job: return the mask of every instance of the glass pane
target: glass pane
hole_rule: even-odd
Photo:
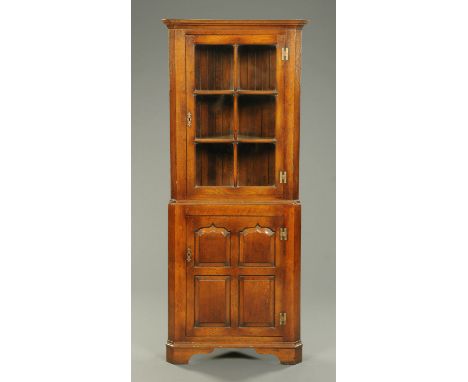
[[[239,96],[238,100],[239,120],[239,136],[252,136],[268,138],[275,138],[275,96],[250,96]]]
[[[233,96],[211,96],[196,96],[196,105],[197,137],[228,137],[232,136],[233,115]]]
[[[224,90],[233,88],[233,47],[229,45],[196,45],[195,50],[195,88],[201,90]]]
[[[200,143],[196,145],[196,184],[199,186],[233,186],[233,144],[200,144]]]
[[[263,143],[260,144],[238,143],[238,164],[239,168],[238,173],[239,186],[266,186],[275,184],[275,145]]]
[[[246,90],[275,90],[276,86],[276,46],[252,45],[243,45],[245,46],[240,46],[238,51],[239,55],[240,83],[240,88]]]

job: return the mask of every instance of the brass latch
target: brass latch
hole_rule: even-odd
[[[288,59],[289,52],[287,47],[283,47],[282,50],[282,59],[283,61],[287,61]]]
[[[281,183],[282,183],[286,184],[287,182],[287,172],[285,171],[280,171],[279,179],[281,185]]]
[[[187,127],[191,127],[192,121],[192,116],[191,112],[188,112],[186,117],[187,123]]]
[[[281,312],[279,315],[279,325],[282,326],[286,325],[286,322],[287,316],[285,312]]]
[[[280,240],[288,240],[288,233],[287,228],[282,228],[284,227],[280,228]]]
[[[186,255],[186,261],[189,262],[192,260],[192,253],[191,248],[187,248]]]

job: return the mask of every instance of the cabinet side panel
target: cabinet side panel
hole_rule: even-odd
[[[174,326],[175,322],[175,305],[174,307],[175,299],[175,258],[174,254],[175,246],[175,210],[176,208],[174,204],[169,204],[168,207],[168,340],[174,341],[175,330]]]
[[[285,288],[284,300],[283,301],[285,311],[287,314],[287,325],[285,326],[284,339],[287,341],[298,341],[300,337],[299,331],[300,315],[300,239],[300,204],[294,204],[289,206],[285,207],[285,214],[286,220],[285,224],[288,228],[288,238],[286,244],[285,269],[288,270],[284,276]]]
[[[293,159],[293,166],[294,170],[293,177],[294,181],[293,186],[293,192],[292,199],[299,199],[299,168],[300,146],[300,104],[301,82],[302,54],[302,31],[298,29],[295,33],[295,64],[294,66],[295,70],[294,107],[294,123],[293,150],[294,154]]]
[[[295,328],[293,340],[300,340],[300,331],[301,299],[301,218],[301,205],[300,204],[293,206],[294,216],[294,229],[295,233],[294,240],[294,272],[295,276],[294,283],[294,319],[295,317],[294,328]]]
[[[169,107],[170,113],[170,162],[171,184],[171,198],[175,198],[176,190],[177,169],[176,160],[177,154],[175,118],[176,112],[176,103],[175,99],[176,95],[175,86],[175,30],[169,30],[168,37],[169,35],[169,80],[170,84],[169,93],[169,99],[170,103]]]
[[[288,31],[284,45],[289,50],[288,55],[288,60],[281,62],[284,67],[285,79],[284,88],[285,96],[284,100],[285,126],[284,143],[285,169],[287,172],[287,183],[284,189],[284,198],[289,200],[293,199],[292,194],[294,179],[294,157],[295,153],[293,149],[294,123],[294,82],[295,84],[293,64],[295,64],[294,55],[294,46],[292,46],[294,41],[294,31]]]
[[[171,75],[171,113],[170,117],[171,121],[171,170],[171,178],[171,197],[174,199],[184,199],[186,196],[186,95],[185,91],[186,87],[185,48],[185,32],[182,30],[174,30],[173,43],[171,47],[173,50],[170,54],[172,62],[171,66],[172,70]]]
[[[186,225],[184,217],[184,207],[171,202],[169,205],[169,233],[168,250],[169,254],[168,269],[168,307],[169,313],[168,332],[168,340],[173,341],[179,340],[184,337],[185,327],[186,303],[186,286],[185,263],[186,235]]]
[[[288,183],[284,193],[285,199],[292,200],[297,200],[299,197],[298,191],[299,187],[299,123],[300,84],[301,66],[301,31],[292,30],[287,33],[286,45],[290,53],[288,59],[285,63],[285,92],[286,96],[285,103],[286,122],[285,153]]]

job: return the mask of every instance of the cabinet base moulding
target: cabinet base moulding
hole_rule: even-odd
[[[168,341],[166,345],[166,361],[173,364],[188,364],[191,357],[197,354],[207,354],[212,352],[217,348],[252,348],[259,354],[270,354],[276,356],[279,360],[281,364],[288,365],[294,365],[302,362],[302,344],[300,341],[296,342],[273,343],[225,344],[199,342],[201,343],[174,342]]]

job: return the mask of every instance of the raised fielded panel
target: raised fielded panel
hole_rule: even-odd
[[[239,237],[239,266],[275,266],[275,254],[276,256],[275,248],[276,234],[270,227],[262,227],[258,225],[254,227],[246,228],[241,231]]]
[[[211,226],[199,228],[194,232],[195,238],[195,253],[194,262],[195,266],[226,266],[230,264],[231,242],[230,232],[221,227],[216,227],[213,223]]]
[[[194,281],[194,313],[194,327],[230,327],[230,309],[231,305],[230,300],[231,289],[229,276],[195,276]]]
[[[261,326],[270,327],[275,327],[275,276],[271,275],[263,276],[239,276],[239,326],[244,327],[257,327]]]

